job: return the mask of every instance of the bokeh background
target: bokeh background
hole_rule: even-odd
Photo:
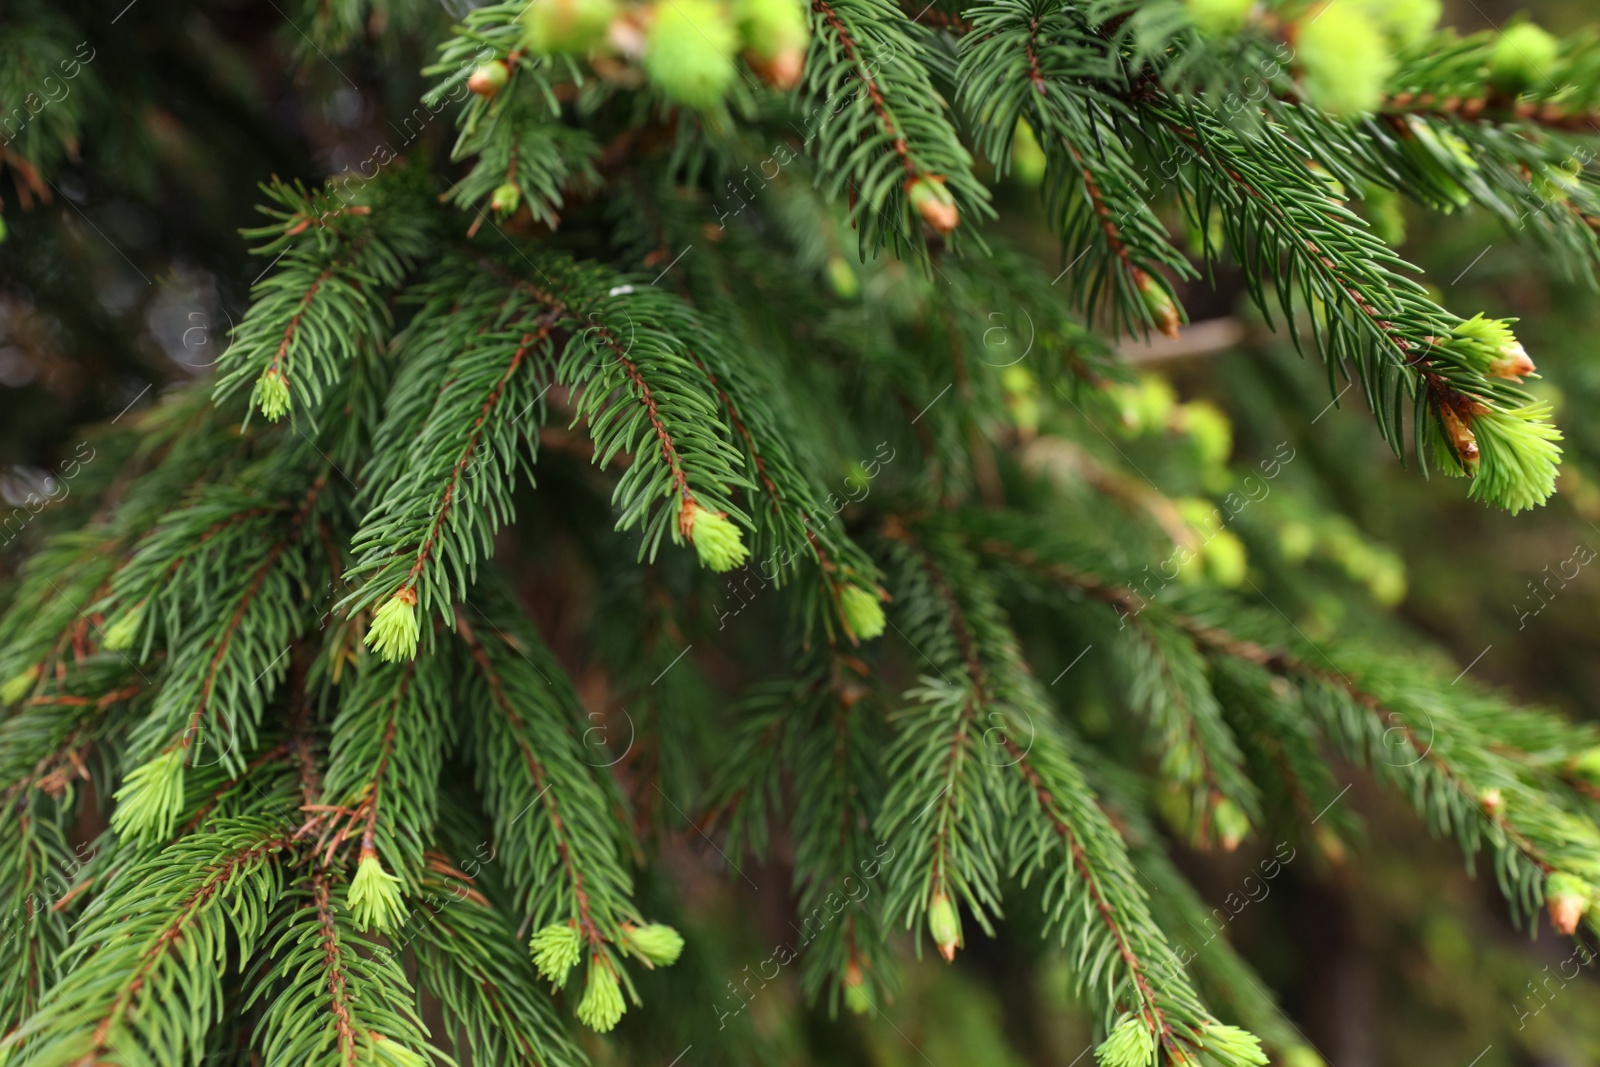
[[[85,426],[108,422],[178,385],[208,376],[262,269],[237,231],[255,222],[256,184],[273,175],[310,182],[361,164],[383,142],[444,158],[455,133],[448,117],[404,125],[423,87],[426,49],[376,15],[344,30],[354,43],[333,61],[285,20],[315,19],[317,6],[281,0],[221,0],[191,4],[69,2],[52,6],[87,28],[95,80],[52,108],[90,158],[66,158],[44,195],[0,156],[5,241],[0,246],[0,493],[11,510],[41,488],[72,509],[68,462],[94,463]],[[1461,485],[1400,468],[1377,434],[1356,389],[1333,408],[1321,363],[1302,358],[1247,305],[1237,275],[1181,293],[1197,324],[1178,345],[1124,345],[1138,369],[1168,382],[1179,401],[1208,400],[1229,419],[1234,469],[1247,470],[1288,442],[1297,458],[1232,525],[1248,552],[1249,579],[1307,634],[1408,641],[1420,633],[1476,678],[1579,719],[1600,718],[1600,563],[1576,565],[1600,546],[1600,363],[1600,297],[1478,212],[1431,217],[1409,207],[1386,223],[1404,230],[1403,250],[1457,312],[1519,317],[1518,334],[1544,374],[1535,391],[1555,401],[1567,453],[1558,497],[1547,507],[1514,518],[1466,500]],[[1340,769],[1361,827],[1341,844],[1297,855],[1228,923],[1226,934],[1280,994],[1285,1011],[1334,1066],[1600,1064],[1600,988],[1591,965],[1574,974],[1571,943],[1514,929],[1490,875],[1469,876],[1454,843],[1434,840],[1406,804],[1349,767]],[[956,967],[908,967],[896,1022],[847,1019],[837,1045],[880,1065],[1082,1063],[1090,1034],[1082,1016],[1049,1007],[1066,999],[1065,964],[1028,938],[1003,932],[996,943],[975,937]],[[669,835],[665,868],[707,931],[723,922],[759,943],[773,943],[786,927],[784,893],[745,894],[688,829]],[[798,1011],[799,991],[779,983],[751,1015],[774,1062],[799,1062],[796,1047],[828,1048],[826,1016]],[[1520,6],[1488,0],[1450,0],[1445,20],[1465,32],[1502,26],[1520,10],[1562,35],[1600,17],[1589,0],[1552,0]],[[1253,842],[1233,855],[1179,853],[1180,865],[1217,905],[1273,855],[1273,842]],[[1015,181],[1000,187],[1007,232],[1052,265],[1060,253],[1028,215],[1034,191]],[[9,523],[0,536],[0,581],[7,581],[47,524]],[[445,29],[465,8],[404,0]],[[715,1044],[715,1015],[699,1008],[682,1029]],[[559,595],[544,617],[557,650],[582,658],[559,633]],[[756,884],[787,885],[782,871],[745,866]],[[1123,426],[1134,459],[1150,443]]]

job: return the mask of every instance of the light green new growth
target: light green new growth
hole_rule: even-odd
[[[1248,834],[1251,828],[1250,821],[1243,811],[1231,800],[1223,799],[1214,806],[1211,813],[1218,840],[1226,851],[1235,850]]]
[[[580,938],[575,928],[567,923],[553,923],[536,932],[530,942],[530,947],[533,961],[541,977],[549,979],[558,987],[564,986],[570,971],[580,958]]]
[[[627,926],[623,931],[628,947],[652,966],[669,966],[677,961],[684,947],[684,940],[677,930],[665,924],[651,923],[640,926]]]
[[[252,402],[269,421],[278,422],[291,408],[289,385],[286,379],[276,367],[270,367],[259,377],[252,392]]]
[[[1481,313],[1455,326],[1451,336],[1452,340],[1444,342],[1464,355],[1469,366],[1484,375],[1521,382],[1523,376],[1533,374],[1535,367],[1507,321],[1488,318]]]
[[[807,22],[803,7],[797,0],[736,0],[733,8],[739,31],[747,45],[760,57],[771,59],[788,50],[804,48],[808,35]]]
[[[684,504],[674,535],[676,540],[679,530],[688,527],[688,538],[694,548],[701,563],[712,571],[723,572],[742,566],[748,558],[749,551],[737,526],[721,513],[711,511],[689,500]]]
[[[886,628],[886,616],[876,595],[853,584],[846,584],[840,594],[840,607],[851,634],[857,641],[868,641],[880,636]]]
[[[1229,1061],[1260,1065],[1267,1065],[1270,1061],[1262,1050],[1260,1041],[1254,1034],[1234,1026],[1217,1023],[1208,1023],[1202,1029],[1201,1046]]]
[[[948,896],[942,892],[936,892],[929,903],[927,911],[927,922],[929,934],[943,957],[948,961],[953,960],[955,953],[961,942],[961,925],[958,911]]]
[[[718,106],[737,74],[731,57],[738,52],[738,35],[721,5],[710,0],[672,0],[656,7],[654,20],[648,32],[643,65],[652,82],[671,100],[702,111]]]
[[[359,928],[383,933],[395,929],[404,918],[405,911],[399,887],[401,880],[385,871],[381,862],[375,855],[365,855],[358,862],[356,874],[348,887],[347,902],[351,914]]]
[[[1220,36],[1236,32],[1246,24],[1255,0],[1186,0],[1186,8],[1197,29],[1203,34]]]
[[[115,651],[130,649],[138,635],[143,616],[144,605],[140,603],[126,609],[107,625],[103,633],[102,648]]]
[[[366,634],[365,643],[382,659],[389,663],[413,658],[416,654],[420,631],[415,604],[415,596],[403,588],[387,600],[377,611]]]
[[[1492,503],[1514,514],[1544,503],[1554,492],[1561,448],[1554,442],[1562,440],[1562,433],[1548,422],[1552,409],[1549,403],[1537,402],[1509,410],[1493,409],[1474,417],[1472,425],[1480,452],[1478,468],[1469,491],[1471,497]]]
[[[1147,1023],[1131,1015],[1124,1014],[1117,1021],[1106,1040],[1095,1048],[1095,1057],[1100,1067],[1151,1067],[1155,1062],[1156,1042]]]
[[[612,0],[539,0],[520,9],[520,20],[524,28],[524,44],[534,54],[581,54],[600,42],[608,25],[617,12],[617,4]]]
[[[610,964],[596,956],[590,962],[584,995],[575,1012],[579,1021],[597,1032],[604,1033],[612,1030],[624,1014],[625,1004],[617,978]]]
[[[186,747],[176,745],[133,769],[113,796],[118,803],[111,816],[112,829],[120,836],[147,841],[164,839],[170,836],[183,809]]]
[[[0,687],[0,704],[9,705],[15,703],[24,697],[35,684],[41,673],[39,667],[35,665],[8,678]]]
[[[1527,88],[1541,87],[1549,78],[1549,72],[1556,62],[1559,52],[1559,43],[1551,34],[1533,23],[1521,22],[1507,28],[1495,45],[1490,61],[1490,81],[1503,91],[1515,93]]]
[[[1382,99],[1384,85],[1396,66],[1385,38],[1368,14],[1355,4],[1334,1],[1314,7],[1296,36],[1297,58],[1303,70],[1303,84],[1308,97],[1320,108],[1335,114],[1350,114],[1374,110]]]
[[[1436,29],[1443,12],[1441,0],[1359,0],[1360,8],[1374,19],[1397,47],[1409,46],[1423,40]]]

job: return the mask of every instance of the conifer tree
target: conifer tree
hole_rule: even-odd
[[[1452,478],[1470,500],[1516,515],[1551,500],[1564,450],[1549,394],[1512,323],[1448,301],[1392,248],[1399,212],[1486,212],[1566,276],[1594,285],[1600,196],[1589,117],[1600,112],[1600,36],[1555,37],[1530,21],[1467,37],[1441,27],[1435,0],[808,0],[521,0],[446,8],[410,0],[321,0],[248,7],[139,0],[124,9],[18,0],[0,14],[4,264],[37,306],[72,310],[95,279],[60,227],[118,246],[81,207],[85,187],[145,198],[258,198],[246,308],[186,380],[89,428],[63,503],[28,509],[0,617],[0,899],[0,1062],[9,1067],[226,1063],[274,1065],[776,1061],[762,990],[789,981],[837,1035],[915,1002],[924,970],[1043,939],[1069,978],[1044,1011],[1082,1010],[1101,1067],[1315,1065],[1324,1061],[1238,953],[1186,948],[1210,911],[1174,853],[1295,850],[1361,863],[1341,781],[1365,767],[1497,884],[1516,923],[1582,938],[1600,934],[1600,735],[1478,685],[1412,635],[1380,645],[1305,631],[1255,584],[1235,478],[1271,483],[1295,448],[1236,457],[1223,413],[1136,372],[1117,343],[1185,334],[1185,298],[1239,286],[1265,322],[1327,371],[1326,403],[1364,411],[1411,479]],[[265,24],[294,65],[307,128],[346,110],[376,148],[311,164],[220,57]],[[696,910],[708,879],[673,869],[687,840],[742,903],[780,909],[794,934],[778,947]],[[1345,557],[1382,600],[1399,598],[1387,559],[1351,535]],[[173,231],[171,256],[225,261],[229,237]],[[846,1062],[848,1038],[811,1035],[803,1062]],[[1048,225],[1054,263],[1032,254],[1031,222]],[[216,151],[233,161],[215,174],[182,165]]]

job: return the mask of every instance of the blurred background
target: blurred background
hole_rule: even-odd
[[[48,6],[85,35],[81,73],[36,119],[63,148],[48,178],[0,152],[0,493],[14,517],[30,495],[71,496],[71,464],[95,462],[84,428],[144,407],[169,388],[208,376],[266,263],[250,258],[238,230],[256,223],[257,184],[272,175],[312,182],[360,165],[383,143],[444,159],[455,134],[448,117],[404,125],[423,87],[428,48],[369,9],[355,25],[329,24],[325,6],[280,0],[221,0],[191,4],[68,2]],[[1600,718],[1600,536],[1600,432],[1584,415],[1600,409],[1600,298],[1478,212],[1429,217],[1409,207],[1384,219],[1450,309],[1513,317],[1568,439],[1559,496],[1548,506],[1514,518],[1467,500],[1460,484],[1402,469],[1380,439],[1355,389],[1332,408],[1324,369],[1268,329],[1231,275],[1181,292],[1195,324],[1178,343],[1124,345],[1154,406],[1206,402],[1227,417],[1233,470],[1246,472],[1291,446],[1295,459],[1231,525],[1247,554],[1248,578],[1309,636],[1423,634],[1476,678],[1579,719]],[[1592,966],[1575,968],[1571,943],[1512,929],[1492,876],[1467,874],[1455,844],[1433,840],[1405,802],[1345,767],[1351,790],[1340,802],[1362,817],[1363,833],[1282,868],[1266,894],[1233,917],[1226,934],[1280,995],[1286,1013],[1334,1067],[1427,1063],[1474,1067],[1600,1064],[1600,988]],[[992,943],[976,937],[956,968],[908,967],[897,1020],[848,1020],[857,1045],[880,1064],[1082,1063],[1090,1034],[1082,1017],[1047,1009],[1066,995],[1064,963],[1013,932]],[[1521,10],[1561,36],[1600,16],[1591,0],[1551,0],[1519,6],[1488,0],[1446,0],[1446,22],[1466,32],[1499,27]],[[687,857],[694,841],[674,841],[686,857],[670,863],[701,917],[729,914],[758,929],[784,929],[781,894],[764,915]],[[752,1014],[777,1062],[798,1044],[825,1048],[825,1016],[792,1011],[799,990],[782,987]],[[1253,842],[1232,855],[1179,853],[1179,866],[1218,905],[1273,853],[1272,843]],[[1046,225],[1030,223],[1035,191],[1013,180],[999,189],[1007,233],[1049,265],[1060,261]],[[0,581],[9,580],[46,525],[13,518],[0,534]],[[435,40],[467,8],[463,0],[400,0],[409,23],[436,21]],[[1147,427],[1133,414],[1122,428],[1136,459]],[[0,97],[10,109],[23,77],[8,63]],[[715,1041],[708,1011],[683,1025]],[[22,55],[46,46],[12,37],[3,48]],[[1019,955],[1038,962],[1025,979],[1007,969]],[[330,57],[318,43],[342,38],[349,45]]]

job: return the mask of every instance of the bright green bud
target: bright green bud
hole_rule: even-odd
[[[1487,318],[1481,314],[1458,325],[1452,332],[1452,338],[1466,343],[1454,348],[1467,356],[1473,368],[1486,375],[1520,382],[1523,376],[1534,374],[1536,367],[1524,348],[1516,338],[1507,321]]]
[[[557,923],[546,926],[536,933],[531,940],[530,945],[533,961],[541,976],[552,981],[557,987],[565,985],[570,970],[580,959],[580,938],[575,928],[565,923]]]
[[[952,195],[946,188],[942,177],[920,177],[912,180],[908,187],[909,203],[928,226],[940,235],[949,235],[959,224],[959,212]]]
[[[516,184],[507,182],[498,186],[491,192],[490,205],[492,210],[501,215],[507,215],[515,212],[520,204],[521,192]]]
[[[1533,23],[1524,22],[1507,28],[1498,41],[1491,55],[1489,80],[1496,88],[1509,93],[1517,93],[1529,88],[1539,88],[1549,81],[1549,72],[1558,58],[1559,44],[1553,36]]]
[[[1371,17],[1355,4],[1332,1],[1314,10],[1299,28],[1295,40],[1303,75],[1303,87],[1310,101],[1323,110],[1336,115],[1374,110],[1382,100],[1385,84],[1396,66],[1386,40]]]
[[[1207,401],[1193,401],[1179,407],[1183,428],[1193,441],[1204,466],[1219,466],[1225,463],[1231,454],[1232,446],[1231,424],[1227,417],[1219,408]]]
[[[1009,395],[1018,396],[1034,395],[1037,391],[1037,380],[1029,369],[1023,366],[1015,364],[1004,368],[1001,372],[1000,378],[1002,387]]]
[[[886,624],[886,617],[876,595],[852,584],[846,584],[840,594],[840,607],[845,622],[852,636],[858,641],[871,640],[883,634]]]
[[[126,610],[107,626],[102,634],[102,649],[117,651],[126,650],[132,646],[137,638],[144,611],[144,604],[140,603]]]
[[[1143,270],[1134,268],[1132,273],[1136,287],[1155,327],[1166,336],[1177,337],[1180,320],[1180,315],[1172,296],[1158,280]]]
[[[1196,28],[1203,34],[1209,36],[1222,36],[1235,33],[1244,27],[1254,5],[1252,0],[1187,0],[1186,6],[1190,17]]]
[[[373,619],[364,641],[382,660],[393,662],[413,658],[416,653],[420,632],[415,607],[417,597],[411,588],[402,588],[380,607]]]
[[[1225,851],[1233,852],[1248,834],[1251,828],[1249,820],[1243,811],[1229,799],[1222,799],[1212,807],[1212,823],[1219,841]]]
[[[1489,787],[1479,791],[1477,798],[1479,806],[1486,815],[1492,818],[1496,818],[1502,814],[1505,808],[1505,801],[1503,791],[1498,787]]]
[[[1452,337],[1475,342],[1486,349],[1491,350],[1515,343],[1516,338],[1507,321],[1489,318],[1480,313],[1469,320],[1463,321],[1452,330]]]
[[[863,985],[847,985],[844,990],[844,998],[847,1009],[857,1015],[865,1015],[872,1007],[871,1000]]]
[[[1279,530],[1279,548],[1286,562],[1296,563],[1307,559],[1315,546],[1315,534],[1311,527],[1303,523],[1290,521]]]
[[[356,874],[347,891],[347,903],[356,924],[363,931],[371,929],[381,933],[396,929],[403,921],[404,911],[400,890],[400,879],[386,872],[376,855],[367,854],[360,857]]]
[[[615,0],[534,0],[518,15],[523,27],[523,41],[526,48],[535,54],[584,54],[601,41],[617,11]]]
[[[1544,887],[1546,902],[1552,925],[1558,933],[1565,935],[1573,934],[1584,915],[1590,908],[1595,891],[1594,887],[1582,878],[1567,872],[1557,871],[1548,876]]]
[[[111,816],[111,826],[121,838],[134,838],[146,842],[170,838],[183,807],[186,748],[176,745],[132,770],[114,795],[117,805]]]
[[[509,81],[509,69],[506,63],[497,59],[481,65],[474,70],[467,83],[469,90],[475,94],[486,99],[495,96]],[[548,2],[548,0],[536,0],[536,2]]]
[[[598,1032],[604,1033],[612,1030],[624,1013],[625,1006],[617,978],[608,963],[595,959],[590,962],[585,991],[575,1013],[580,1022]]]
[[[943,892],[936,892],[929,904],[927,918],[929,932],[936,944],[940,953],[946,961],[953,961],[955,953],[961,942],[961,931],[958,913],[954,905]]]
[[[1241,539],[1230,530],[1221,529],[1216,531],[1204,545],[1202,550],[1206,572],[1215,584],[1224,588],[1235,588],[1242,584],[1246,578],[1248,561],[1247,551]]]
[[[844,999],[848,1010],[857,1015],[863,1015],[873,1007],[861,967],[852,959],[848,965],[843,983]]]
[[[290,410],[290,394],[288,381],[276,367],[269,367],[257,380],[252,393],[252,402],[269,421],[277,422]]]
[[[0,686],[0,705],[11,705],[22,699],[32,688],[41,674],[41,667],[36,664],[11,677]]]
[[[841,300],[853,300],[859,293],[859,280],[854,268],[844,256],[834,255],[829,257],[825,267],[825,275],[831,289]]]
[[[2,244],[8,239],[8,227],[3,217],[0,217],[0,244]]]
[[[1468,495],[1504,508],[1513,514],[1544,503],[1554,491],[1561,448],[1554,443],[1562,439],[1562,433],[1547,422],[1551,409],[1548,403],[1535,403],[1511,410],[1491,409],[1473,417],[1472,426],[1479,452],[1476,474]]]
[[[808,42],[809,32],[805,9],[797,0],[734,0],[734,14],[739,32],[745,43],[758,57],[770,60],[783,54],[804,50]]]
[[[1205,1024],[1201,1029],[1201,1046],[1213,1053],[1214,1058],[1220,1062],[1243,1063],[1265,1065],[1270,1062],[1262,1050],[1259,1040],[1254,1034],[1240,1028],[1215,1022]]]
[[[1395,607],[1404,600],[1407,589],[1407,582],[1403,563],[1391,553],[1377,553],[1366,579],[1368,590],[1375,602],[1384,607]]]
[[[732,57],[738,50],[737,34],[722,5],[706,0],[665,0],[656,6],[654,20],[648,31],[643,66],[648,76],[669,99],[699,110],[708,110],[718,105],[737,76]]]
[[[748,549],[743,543],[739,529],[721,513],[708,510],[689,499],[683,506],[679,514],[678,528],[694,547],[701,563],[713,571],[724,572],[742,565],[748,557]]]
[[[1121,414],[1124,427],[1135,433],[1147,433],[1165,429],[1170,416],[1177,403],[1176,393],[1168,381],[1155,375],[1144,375],[1136,386],[1126,389],[1122,396]]]
[[[1042,182],[1047,166],[1047,157],[1030,125],[1020,117],[1014,131],[1011,157],[1013,172],[1019,182],[1029,187],[1036,187]]]
[[[1149,1067],[1155,1062],[1156,1046],[1155,1037],[1145,1023],[1131,1015],[1125,1014],[1120,1017],[1106,1040],[1096,1047],[1095,1056],[1100,1067]]]
[[[1032,373],[1025,367],[1014,365],[1001,370],[1001,384],[1006,393],[1006,402],[1014,423],[1024,438],[1030,438],[1037,434],[1042,414],[1037,383]]]
[[[1361,0],[1360,5],[1367,14],[1376,20],[1382,30],[1397,47],[1416,43],[1426,38],[1438,25],[1443,12],[1440,0]]]
[[[1572,770],[1593,782],[1600,783],[1600,746],[1595,746],[1588,749],[1577,757],[1572,763]],[[12,698],[5,700],[8,704],[16,698]]]
[[[684,939],[672,926],[658,923],[625,927],[623,933],[627,947],[652,966],[670,966],[678,960],[684,946]]]

